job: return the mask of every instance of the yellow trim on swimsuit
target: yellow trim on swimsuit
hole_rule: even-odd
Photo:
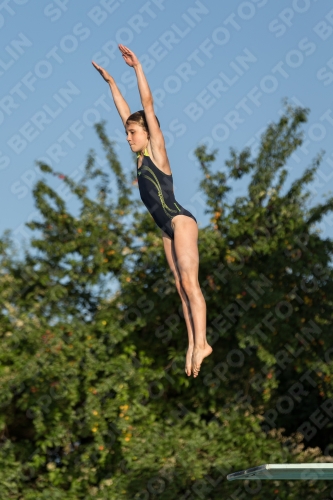
[[[149,158],[149,154],[147,148],[145,148],[144,155],[144,156],[148,156]],[[138,153],[137,154],[137,159],[141,154],[141,152],[140,152]]]
[[[147,171],[150,172],[153,177],[153,179],[147,175],[142,176],[149,180],[155,185],[158,195],[160,199],[162,208],[167,216],[172,219],[174,217],[168,213],[167,210],[173,213],[177,213],[177,210],[171,209],[166,203],[164,198],[162,189],[157,177],[150,167],[149,167],[145,165],[142,167],[143,171]],[[180,211],[179,207],[175,204],[176,208],[177,207],[178,211]]]

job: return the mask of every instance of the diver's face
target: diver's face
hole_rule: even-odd
[[[146,148],[148,140],[148,134],[141,125],[135,122],[131,122],[126,125],[126,130],[127,140],[133,152],[137,152],[142,151]]]

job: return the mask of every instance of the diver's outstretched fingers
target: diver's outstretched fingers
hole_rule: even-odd
[[[112,78],[110,74],[103,68],[93,61],[92,62],[93,65],[96,69],[101,75],[104,79],[105,81],[109,82],[111,79]]]

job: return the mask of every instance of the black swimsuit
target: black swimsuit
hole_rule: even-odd
[[[161,171],[152,161],[146,148],[140,169],[137,162],[137,169],[138,183],[141,199],[152,216],[158,226],[174,241],[174,232],[171,226],[171,220],[177,215],[183,215],[188,216],[197,221],[193,215],[185,209],[176,201],[173,190],[173,183],[172,174],[168,175]],[[139,158],[140,152],[137,156]]]

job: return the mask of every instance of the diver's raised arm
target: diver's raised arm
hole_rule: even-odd
[[[149,87],[148,82],[145,76],[140,62],[136,56],[133,51],[123,45],[119,45],[119,48],[125,61],[129,66],[133,67],[136,73],[141,101],[143,107],[153,103],[153,99],[152,94]]]
[[[105,81],[109,84],[114,102],[118,112],[121,118],[124,125],[125,125],[127,118],[131,115],[130,109],[127,103],[123,97],[120,91],[115,82],[114,78],[103,68],[97,64],[93,60],[92,63],[93,65],[101,75]]]
[[[123,45],[119,45],[119,48],[126,63],[130,66],[134,68],[137,77],[138,85],[141,101],[145,114],[146,119],[148,126],[151,145],[154,150],[158,149],[160,154],[166,154],[165,149],[165,144],[163,134],[160,128],[154,112],[153,97],[147,80],[140,62],[134,53],[127,47]]]

